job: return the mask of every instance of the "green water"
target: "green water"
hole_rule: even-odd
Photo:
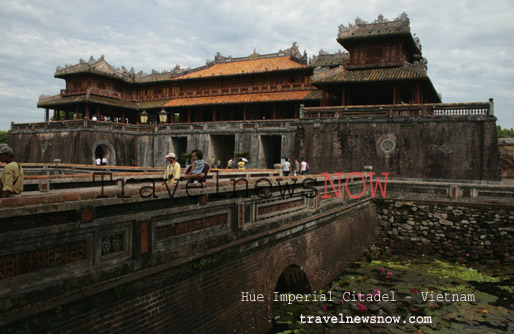
[[[328,301],[312,301],[312,297],[307,301],[289,303],[285,302],[273,302],[273,314],[276,333],[472,333],[514,333],[514,264],[494,262],[473,262],[467,256],[454,262],[427,256],[409,257],[391,254],[386,250],[374,249],[355,263],[323,290],[318,292],[317,300],[321,300],[323,294]],[[348,324],[349,317],[353,317],[353,321],[359,321],[359,315],[361,323]],[[348,291],[355,292],[355,297],[349,295]],[[363,324],[366,320],[373,323]]]

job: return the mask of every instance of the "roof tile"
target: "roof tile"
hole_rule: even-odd
[[[194,106],[220,104],[251,103],[285,101],[306,100],[321,99],[321,91],[317,90],[304,91],[294,91],[280,92],[262,93],[248,94],[226,95],[199,97],[174,99],[166,103],[165,107],[175,107]]]
[[[238,75],[252,73],[262,73],[267,72],[289,70],[293,69],[306,68],[307,66],[296,61],[292,60],[290,56],[285,56],[281,57],[263,58],[238,61],[234,61],[214,64],[206,68],[175,78],[174,80],[178,80],[198,78],[203,78],[217,76],[223,76]]]

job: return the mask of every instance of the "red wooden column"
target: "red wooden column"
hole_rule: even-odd
[[[54,109],[54,121],[58,121],[59,119],[59,112],[58,114],[57,109]]]
[[[87,104],[85,106],[85,117],[88,119],[90,119],[90,106],[91,105]]]
[[[397,87],[395,84],[393,87],[393,104],[397,104]]]
[[[273,120],[277,119],[277,117],[276,104],[273,104],[272,113],[272,118]]]
[[[346,104],[347,94],[346,89],[347,88],[343,87],[342,94],[342,106],[345,106]]]
[[[216,120],[216,110],[214,106],[213,109],[213,114],[212,121],[215,122]]]
[[[79,114],[79,109],[80,111],[79,106],[80,105],[76,105],[75,108],[75,116],[76,118],[80,117],[78,116]]]
[[[125,110],[122,110],[122,114],[121,121],[124,125],[125,123]]]
[[[245,122],[247,119],[247,110],[245,106],[243,108],[243,116]]]
[[[415,88],[415,104],[419,104],[421,103],[420,94],[420,87],[419,83],[416,83]]]
[[[187,111],[187,122],[190,123],[191,123],[191,111],[189,108]]]
[[[45,122],[49,122],[49,108],[46,108],[45,111]]]
[[[97,120],[100,120],[100,105],[97,105],[96,108],[96,114]]]

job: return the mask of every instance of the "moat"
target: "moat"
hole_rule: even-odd
[[[398,254],[388,249],[374,248],[348,268],[336,279],[317,294],[331,296],[331,301],[316,301],[273,302],[274,333],[440,333],[514,333],[514,314],[513,310],[514,298],[514,264],[494,261],[487,262],[470,260],[470,253],[457,260],[447,260],[428,255],[410,256]]]

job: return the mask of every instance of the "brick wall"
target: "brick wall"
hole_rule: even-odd
[[[271,327],[271,299],[280,276],[290,265],[297,265],[305,274],[312,290],[318,291],[358,258],[372,241],[376,227],[375,209],[369,200],[304,198],[301,194],[282,198],[274,187],[269,198],[247,197],[216,197],[211,183],[205,190],[209,196],[193,199],[186,198],[182,187],[172,201],[160,189],[157,199],[117,198],[114,193],[103,199],[92,198],[67,201],[64,195],[57,201],[40,204],[57,195],[41,195],[39,206],[28,203],[0,207],[0,216],[6,228],[0,234],[5,242],[0,245],[0,295],[1,301],[0,324],[14,330],[29,329],[33,332],[64,333],[206,333],[249,332],[262,333]],[[265,302],[240,302],[243,291],[264,295]],[[226,181],[220,185],[221,193],[232,194],[232,186]],[[244,186],[238,186],[239,195],[244,196]],[[322,179],[314,185],[324,186]],[[126,194],[134,194],[128,188]]]
[[[327,222],[317,228],[287,240],[258,249],[249,254],[230,260],[223,260],[232,256],[230,251],[208,259],[204,263],[199,262],[148,278],[133,285],[125,287],[119,301],[111,305],[106,305],[97,311],[90,312],[79,317],[75,316],[67,321],[51,329],[52,332],[65,333],[237,333],[264,333],[271,328],[271,305],[275,286],[281,273],[292,264],[298,265],[305,273],[313,290],[317,291],[339,275],[345,267],[354,262],[371,242],[374,225],[374,207],[368,203]],[[243,291],[264,295],[265,302],[241,302],[241,295]],[[191,271],[190,275],[180,278],[182,271]]]

